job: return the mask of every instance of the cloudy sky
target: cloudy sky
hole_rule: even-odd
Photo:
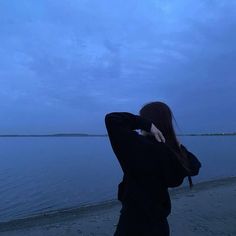
[[[113,111],[127,111],[137,114],[141,106],[150,101],[164,101],[171,107],[180,128],[177,133],[196,132],[224,132],[236,131],[236,18],[236,1],[232,0],[148,0],[119,0],[115,1],[105,0],[10,0],[12,1],[0,1],[0,133],[38,133],[71,132],[105,133],[104,114]]]

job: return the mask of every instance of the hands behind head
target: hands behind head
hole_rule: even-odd
[[[152,123],[150,131],[150,133],[154,135],[158,142],[164,142],[165,144],[165,139],[161,131]]]

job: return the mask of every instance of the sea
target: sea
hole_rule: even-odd
[[[95,204],[115,199],[117,195],[117,186],[122,179],[123,174],[115,155],[112,150],[108,137],[86,137],[0,137],[0,222],[7,222],[15,220],[67,209],[72,209]],[[191,152],[198,157],[202,164],[199,175],[192,178],[194,184],[195,183],[227,177],[236,176],[236,136],[182,136],[178,138],[187,148]],[[187,177],[182,185],[188,185]]]

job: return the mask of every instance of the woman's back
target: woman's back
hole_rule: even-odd
[[[171,208],[168,190],[168,185],[170,184],[177,186],[183,182],[184,175],[184,171],[173,152],[163,143],[159,143],[154,136],[145,136],[141,135],[132,129],[137,125],[141,128],[145,128],[150,129],[146,121],[138,116],[126,112],[112,113],[106,114],[106,125],[110,141],[113,149],[124,173],[123,181],[119,184],[118,193],[118,199],[123,202],[128,202],[133,201],[143,208],[147,214],[158,217],[167,217],[170,213]],[[133,127],[128,125],[134,125]]]
[[[169,228],[167,218],[171,211],[171,203],[168,191],[168,187],[176,187],[182,184],[183,180],[188,174],[186,170],[178,158],[178,154],[167,144],[158,142],[154,136],[147,136],[141,135],[134,130],[139,129],[150,132],[153,123],[148,119],[128,112],[112,112],[105,115],[105,122],[110,142],[113,150],[119,162],[124,174],[122,182],[118,185],[118,198],[122,203],[121,213],[115,235],[161,235],[165,236],[169,235]],[[185,149],[185,156],[193,157],[194,155]],[[181,151],[184,146],[182,145]]]

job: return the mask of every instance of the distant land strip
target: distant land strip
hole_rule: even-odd
[[[57,133],[55,134],[0,134],[0,137],[4,138],[8,138],[26,137],[106,137],[109,135],[105,134],[93,134],[75,133]],[[236,132],[231,132],[229,133],[209,133],[191,134],[177,134],[177,136],[236,136]]]

